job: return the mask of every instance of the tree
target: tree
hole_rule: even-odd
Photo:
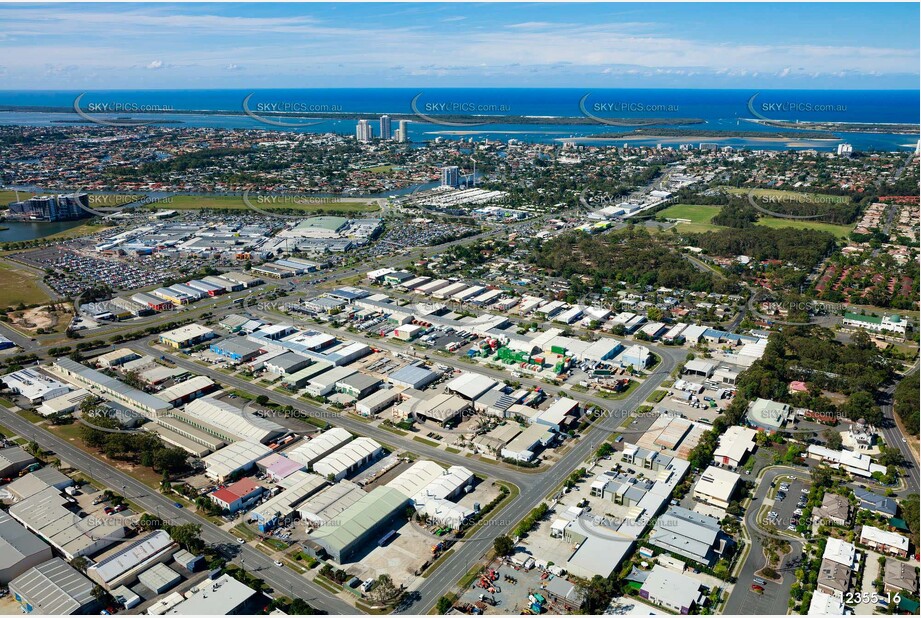
[[[442,596],[436,604],[436,610],[439,614],[443,615],[450,611],[453,606],[453,602],[447,596]]]
[[[503,557],[511,555],[514,550],[514,543],[507,535],[500,535],[494,539],[494,550],[498,556]]]
[[[27,443],[25,450],[30,454],[35,457],[40,457],[42,454],[42,450],[40,446],[36,441],[32,440]]]
[[[81,572],[85,573],[88,566],[89,566],[89,562],[87,558],[83,556],[77,556],[70,562],[71,566]]]
[[[397,599],[401,591],[400,589],[396,587],[389,575],[385,573],[380,575],[376,580],[376,584],[370,591],[369,596],[375,603],[380,604],[390,603]]]
[[[258,405],[265,406],[269,401],[269,397],[263,394],[261,394],[256,397],[255,401]]]
[[[840,433],[831,429],[827,429],[822,432],[822,436],[825,440],[828,448],[835,450],[841,449],[842,443],[842,438]]]
[[[93,596],[99,604],[108,607],[114,604],[114,599],[108,591],[99,584],[94,584],[92,592]]]
[[[192,553],[199,553],[204,547],[204,543],[200,537],[202,526],[199,524],[189,523],[169,527],[167,530],[172,538],[183,548]]]

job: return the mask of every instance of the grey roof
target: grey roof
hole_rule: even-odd
[[[254,353],[262,349],[262,345],[241,337],[230,337],[211,344],[211,347],[220,350],[222,354],[234,354],[242,356]]]
[[[26,558],[48,550],[50,556],[50,547],[37,536],[30,532],[5,512],[0,511],[0,570],[4,570],[16,565]]]
[[[379,384],[381,381],[380,379],[363,373],[358,372],[337,382],[359,390],[363,390]]]
[[[8,471],[20,470],[29,464],[35,461],[35,458],[19,446],[14,446],[8,448],[0,449],[0,471]]]
[[[29,570],[13,580],[10,584],[10,589],[19,594],[33,606],[33,613],[49,615],[71,615],[94,601],[92,582],[87,578],[60,558],[54,558]]]
[[[257,593],[253,589],[225,574],[214,580],[206,580],[197,585],[193,594],[166,612],[167,614],[190,615],[225,615],[233,613]]]
[[[312,362],[312,359],[300,354],[289,351],[281,354],[266,362],[267,365],[272,365],[273,367],[277,367],[283,371],[287,371],[291,368],[308,362]]]
[[[83,380],[95,384],[104,389],[110,390],[142,406],[155,410],[167,410],[173,406],[156,397],[134,388],[114,378],[93,369],[87,367],[80,363],[69,358],[64,357],[56,360],[55,364],[62,369],[76,374]]]
[[[416,364],[409,364],[395,371],[388,376],[389,380],[393,382],[400,382],[412,385],[418,384],[423,385],[427,384],[437,378],[438,374],[424,366]]]
[[[855,487],[854,492],[855,496],[861,501],[861,507],[887,514],[891,516],[895,516],[897,512],[897,503],[890,498],[879,495],[867,490]]]
[[[719,539],[721,528],[718,520],[710,516],[700,514],[682,507],[670,507],[657,521],[650,538],[651,544],[674,553],[697,561],[707,565],[710,561],[711,551]]]

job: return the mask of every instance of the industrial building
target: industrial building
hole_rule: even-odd
[[[482,374],[470,372],[465,372],[447,383],[445,387],[447,391],[454,393],[463,398],[472,401],[479,397],[496,386],[497,382],[491,378]]]
[[[182,349],[196,345],[216,336],[213,330],[205,326],[193,323],[162,333],[159,337],[160,343],[176,349]]]
[[[273,451],[270,448],[258,442],[246,441],[239,441],[228,445],[222,449],[203,458],[206,468],[206,475],[210,478],[222,482],[235,472],[248,470],[254,466],[257,461]]]
[[[327,371],[322,373],[310,380],[305,387],[305,391],[309,394],[315,397],[324,397],[334,392],[336,385],[338,382],[358,373],[357,370],[346,367],[335,367]]]
[[[351,562],[358,558],[369,543],[380,540],[384,535],[392,530],[395,523],[405,516],[405,507],[408,503],[408,498],[394,488],[379,486],[361,498],[336,516],[337,525],[326,525],[313,532],[309,538],[322,547],[333,560],[340,564]]]
[[[106,368],[113,368],[135,359],[140,358],[140,355],[128,348],[122,348],[100,355],[94,359],[97,365]]]
[[[157,563],[152,566],[138,575],[138,581],[149,590],[156,594],[161,594],[174,587],[183,581],[183,577],[165,564],[161,563]]]
[[[285,352],[265,362],[264,367],[270,373],[277,375],[286,375],[295,373],[312,364],[313,360],[300,354],[293,352]]]
[[[203,397],[193,401],[180,410],[171,411],[171,416],[194,428],[217,437],[226,442],[249,441],[266,444],[289,432],[286,428],[270,420],[246,412],[227,401],[210,397]]]
[[[707,566],[712,566],[726,551],[730,542],[729,536],[722,532],[719,520],[711,516],[698,513],[682,507],[672,506],[658,518],[649,539],[650,544],[673,554],[684,557]]]
[[[759,398],[749,404],[746,414],[746,419],[751,425],[758,429],[774,432],[780,430],[789,419],[793,412],[792,408],[786,404],[762,398]]]
[[[33,567],[52,559],[53,555],[51,547],[37,536],[26,529],[5,512],[0,511],[0,585],[6,586],[14,579]]]
[[[387,379],[393,386],[401,388],[410,388],[420,390],[424,388],[439,378],[441,374],[431,370],[419,362],[414,362],[399,369],[390,374]]]
[[[702,474],[693,489],[693,496],[695,500],[723,509],[728,508],[740,479],[740,475],[711,465]]]
[[[580,414],[580,410],[578,401],[564,397],[555,401],[548,409],[541,411],[532,419],[532,423],[546,426],[558,432],[579,418]]]
[[[688,614],[695,613],[695,608],[702,606],[706,599],[705,587],[699,580],[666,568],[657,564],[650,571],[639,592],[641,598],[679,614]]]
[[[632,345],[624,351],[619,359],[620,365],[632,367],[635,370],[645,370],[649,365],[652,359],[651,353],[649,349],[643,346],[637,345]]]
[[[299,471],[289,476],[280,482],[283,491],[258,506],[249,513],[250,519],[255,521],[260,531],[265,532],[274,527],[280,520],[288,518],[296,511],[297,506],[329,484],[325,478],[316,474]]]
[[[163,530],[156,530],[134,540],[122,547],[116,552],[88,567],[85,572],[89,578],[110,591],[122,585],[128,584],[140,575],[155,565],[169,561],[179,546],[175,543],[167,532]]]
[[[35,457],[28,453],[19,445],[0,449],[0,478],[9,478],[17,476],[19,472],[37,461]]]
[[[380,379],[364,373],[357,372],[336,382],[335,387],[337,392],[341,393],[360,399],[368,396],[379,388],[383,382]]]
[[[383,452],[383,448],[378,442],[366,437],[360,437],[345,445],[313,464],[313,471],[325,478],[338,481],[357,472],[360,468],[378,458]]]
[[[153,418],[170,410],[172,406],[168,403],[154,396],[134,388],[100,372],[87,367],[76,361],[66,357],[57,359],[51,367],[66,380],[86,388],[91,392],[97,393],[126,405],[131,408],[139,411],[149,418]]]
[[[275,481],[280,481],[305,468],[303,465],[290,459],[279,453],[273,453],[257,462],[257,468],[271,479]]]
[[[368,396],[356,402],[355,406],[357,414],[367,417],[373,416],[385,409],[400,399],[399,391],[395,389],[384,389],[379,390]]]
[[[265,490],[260,484],[250,477],[245,477],[237,481],[215,491],[209,494],[209,499],[223,509],[231,513],[250,507],[253,503],[261,497]]]
[[[177,407],[189,402],[217,388],[217,385],[208,377],[199,375],[177,383],[155,394],[155,396],[170,404],[175,407]]]
[[[52,399],[63,395],[70,391],[69,387],[34,368],[26,368],[2,376],[2,380],[12,392],[28,400],[30,404],[36,405],[47,399]]]
[[[213,615],[232,615],[257,614],[267,603],[266,597],[261,593],[256,591],[228,575],[224,574],[215,579],[207,579],[196,585],[184,599],[166,611],[165,615],[188,615],[192,616]]]
[[[346,429],[334,427],[292,450],[286,453],[290,459],[303,465],[309,469],[317,462],[349,442],[354,437]]]
[[[366,495],[365,491],[356,484],[346,480],[342,480],[323,489],[298,506],[298,513],[302,520],[313,526],[320,526],[331,520],[335,520],[339,514]]]
[[[500,452],[501,457],[518,461],[527,462],[532,461],[540,449],[549,445],[556,439],[556,433],[547,425],[533,424],[512,439]]]
[[[230,337],[214,343],[210,344],[209,348],[212,353],[238,363],[245,363],[255,358],[263,352],[262,347],[259,343],[251,341],[247,339],[238,337]]]
[[[54,558],[30,569],[9,583],[9,589],[13,597],[20,605],[23,613],[42,615],[82,615],[93,614],[98,603],[93,593],[93,583],[85,576],[60,558]]]
[[[78,556],[91,555],[100,551],[125,537],[125,529],[115,521],[96,517],[85,517],[75,510],[71,510],[71,503],[55,488],[49,487],[10,506],[9,514],[29,530],[40,536],[69,560]]]
[[[75,411],[83,400],[90,395],[89,391],[82,389],[76,389],[65,394],[51,399],[46,399],[35,411],[45,417],[57,415],[64,415],[69,414]]]
[[[72,479],[53,467],[48,466],[32,472],[9,483],[5,488],[16,499],[20,501],[42,492],[47,489],[54,488],[58,493],[75,484]]]
[[[459,421],[463,414],[473,407],[470,401],[449,393],[441,393],[428,398],[424,398],[412,396],[394,406],[393,416],[397,418],[412,418],[423,422],[432,421],[445,425]]]
[[[750,428],[738,426],[731,426],[720,436],[718,447],[714,452],[713,463],[734,469],[740,466],[748,454],[754,451],[756,447],[755,439],[756,431]]]

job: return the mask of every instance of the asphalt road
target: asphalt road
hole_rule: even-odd
[[[900,451],[905,462],[903,477],[907,488],[899,494],[904,496],[913,493],[918,493],[921,486],[919,482],[919,462],[899,430],[895,420],[892,400],[898,381],[884,390],[881,409],[886,420],[880,430],[889,446],[896,446]],[[917,361],[905,375],[910,375],[918,370]]]
[[[783,580],[782,585],[768,581],[763,594],[752,592],[751,586],[755,573],[763,567],[765,562],[762,539],[766,534],[758,529],[754,520],[772,484],[778,477],[792,475],[808,481],[808,473],[790,468],[768,470],[759,482],[757,490],[745,516],[745,523],[751,538],[751,549],[739,574],[738,579],[722,613],[729,615],[783,615],[787,613],[790,590],[795,579],[791,571],[786,570],[790,562],[802,554],[803,544],[790,537],[778,537],[791,542],[792,552],[786,556],[780,570]],[[797,483],[792,485],[787,497],[781,504],[787,507],[781,513],[779,503],[776,509],[783,520],[786,511],[792,511],[799,496],[800,489],[806,483]]]

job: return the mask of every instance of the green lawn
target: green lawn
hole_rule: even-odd
[[[772,197],[792,201],[808,201],[812,200],[826,202],[846,202],[850,199],[846,196],[840,196],[791,190],[786,190],[776,189],[723,187],[727,192],[739,195],[747,195],[750,193],[755,197]]]
[[[20,267],[5,260],[0,260],[0,307],[16,306],[20,303],[26,305],[39,304],[47,302],[51,299],[39,284],[39,279],[31,271],[27,271]]]
[[[709,223],[720,210],[721,206],[678,204],[659,212],[659,216],[672,219],[683,219],[690,222],[678,222],[677,227],[679,232],[694,233],[731,229]],[[766,216],[760,216],[757,225],[773,228],[784,228],[811,229],[828,232],[840,238],[847,238],[854,225],[841,225],[801,219],[790,219]]]
[[[269,203],[260,203],[256,196],[251,196],[248,201],[257,208],[263,210],[271,210],[276,209],[289,210],[293,209],[306,212],[373,212],[379,210],[376,204],[359,199],[341,198],[305,198],[304,203],[286,200],[279,200],[276,205]],[[240,196],[190,196],[182,195],[169,198],[152,204],[152,208],[171,210],[222,209],[239,210],[249,208]]]

